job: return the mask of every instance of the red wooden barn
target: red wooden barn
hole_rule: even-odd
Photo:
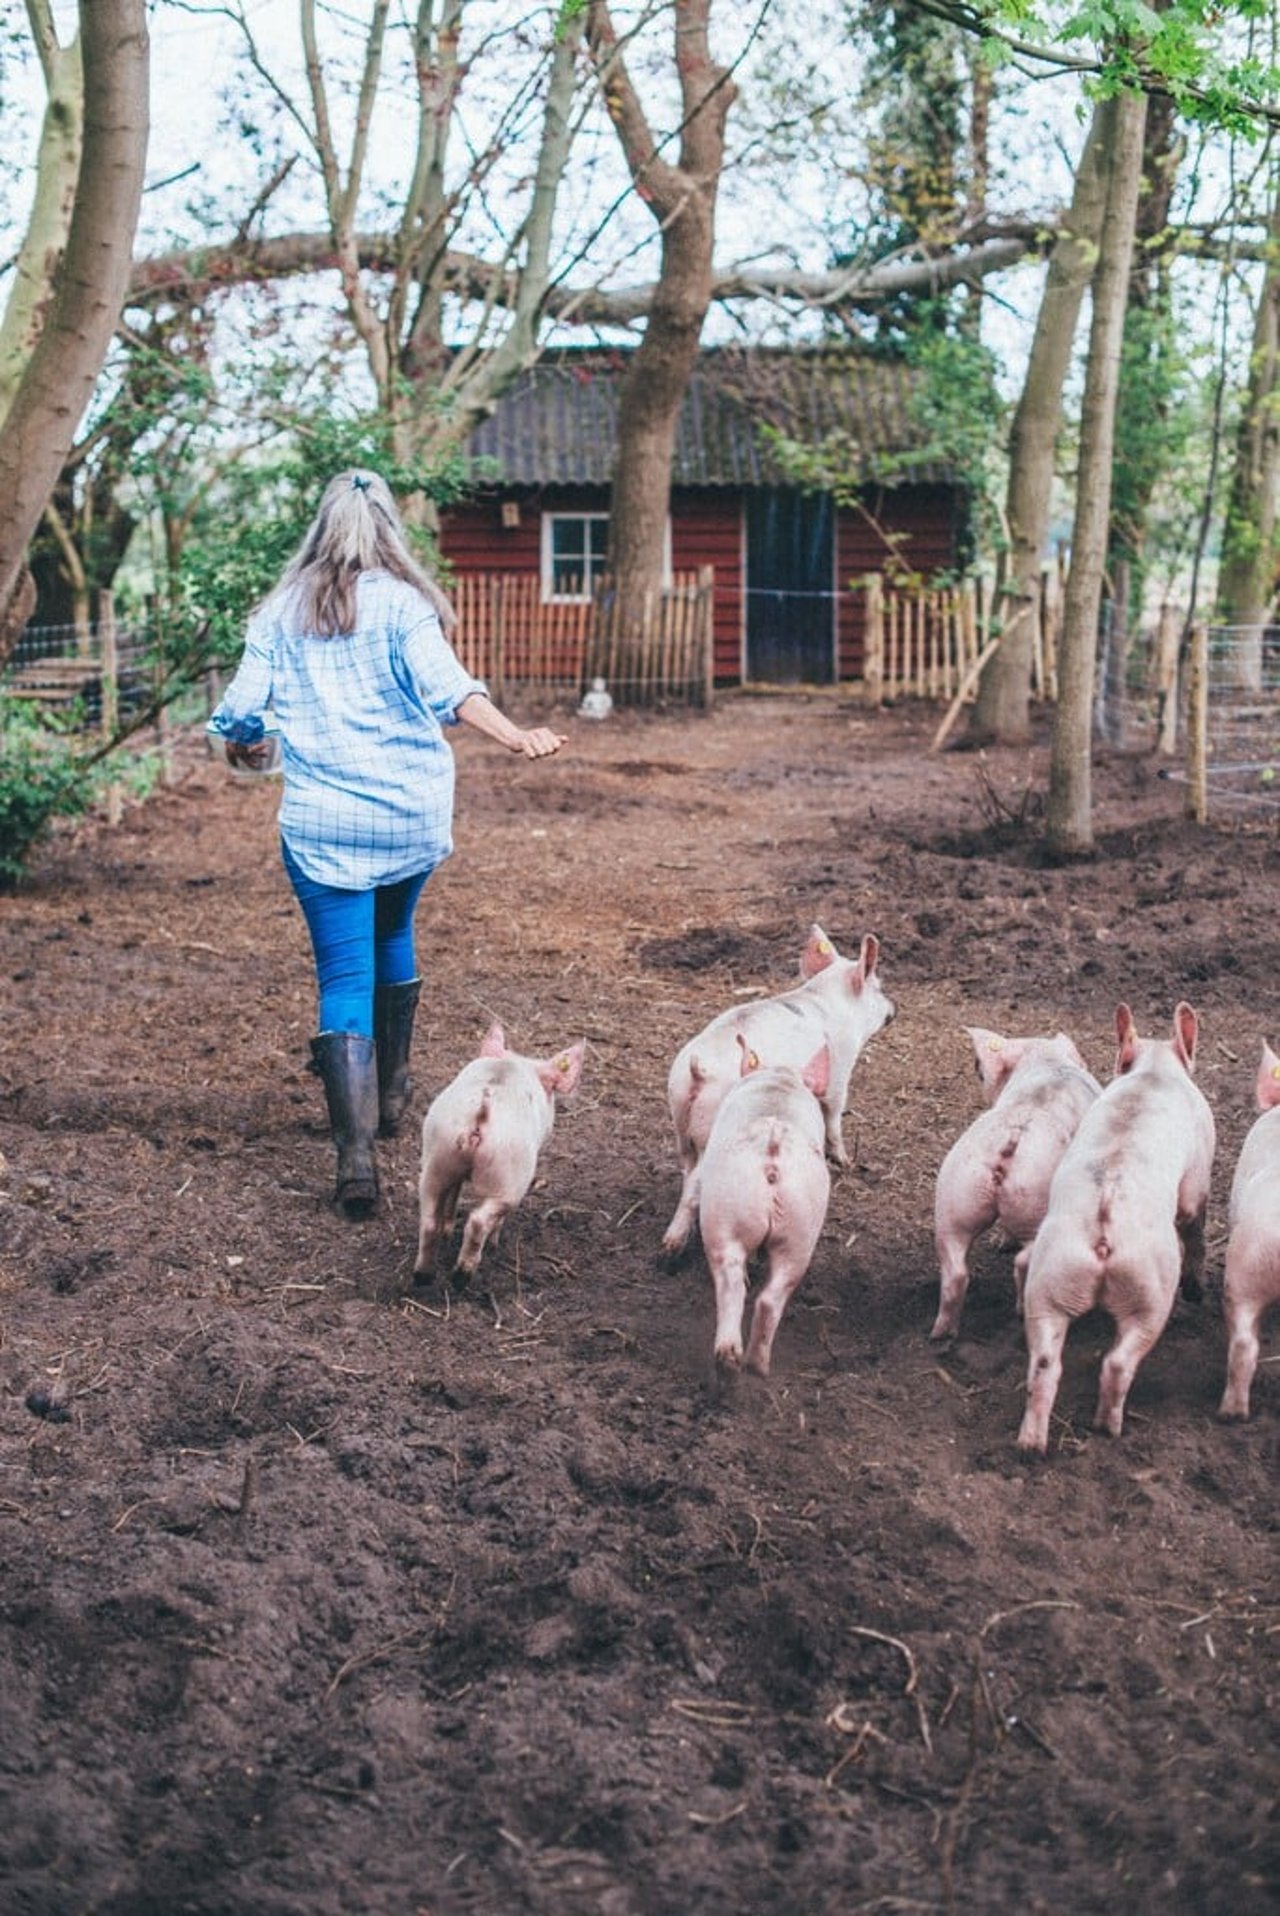
[[[668,559],[673,574],[713,566],[716,682],[826,683],[862,676],[865,595],[859,585],[872,572],[930,576],[962,565],[968,533],[968,491],[956,476],[926,462],[917,378],[903,364],[844,347],[798,350],[714,348],[701,353],[682,410],[673,462]],[[457,576],[519,574],[538,578],[543,605],[589,597],[605,562],[610,482],[626,350],[572,349],[547,354],[518,380],[470,440],[469,451],[485,478],[474,494],[442,514],[442,552]],[[837,470],[855,483],[854,503],[837,504],[829,491],[806,490],[788,475],[774,448],[774,435],[821,452],[824,471]],[[902,475],[890,483],[874,476],[890,464]]]

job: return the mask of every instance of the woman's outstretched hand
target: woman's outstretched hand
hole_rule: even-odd
[[[458,717],[462,722],[497,742],[513,753],[531,759],[538,759],[556,754],[567,741],[566,737],[545,726],[525,728],[516,725],[495,707],[484,693],[478,691],[468,695],[458,708]]]
[[[556,754],[567,741],[566,737],[546,727],[536,727],[523,730],[511,748],[529,759],[537,759]]]

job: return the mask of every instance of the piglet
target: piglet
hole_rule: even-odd
[[[880,944],[873,934],[864,936],[857,961],[841,956],[820,926],[814,923],[800,963],[804,982],[788,992],[724,1011],[681,1048],[669,1073],[668,1097],[683,1177],[679,1202],[661,1244],[666,1259],[675,1260],[687,1244],[697,1212],[699,1167],[721,1099],[740,1076],[739,1040],[763,1065],[802,1068],[825,1045],[829,1058],[828,1082],[821,1099],[826,1150],[837,1164],[847,1163],[841,1130],[852,1069],[869,1038],[894,1016],[895,1008],[876,975]]]
[[[1259,1324],[1265,1310],[1280,1300],[1280,1058],[1265,1041],[1255,1088],[1259,1115],[1246,1137],[1234,1174],[1229,1204],[1229,1238],[1225,1258],[1224,1309],[1229,1338],[1226,1385],[1218,1413],[1222,1419],[1245,1419],[1249,1416],[1251,1386],[1259,1355]]]
[[[1063,1344],[1070,1322],[1099,1305],[1116,1324],[1116,1337],[1102,1364],[1094,1427],[1119,1436],[1128,1392],[1139,1363],[1156,1342],[1171,1312],[1181,1273],[1184,1296],[1199,1296],[1204,1250],[1204,1220],[1216,1139],[1212,1111],[1193,1079],[1199,1019],[1185,1000],[1175,1007],[1171,1040],[1140,1039],[1128,1005],[1118,1005],[1116,1076],[1088,1108],[1053,1177],[1046,1216],[1033,1242],[1025,1281],[1024,1310],[1029,1363],[1026,1407],[1017,1440],[1021,1452],[1046,1453],[1050,1418],[1061,1376]]]
[[[939,1310],[930,1335],[934,1340],[956,1337],[969,1280],[967,1256],[976,1237],[997,1222],[1021,1247],[1013,1270],[1019,1311],[1029,1246],[1045,1215],[1051,1178],[1083,1115],[1101,1090],[1070,1038],[1061,1032],[1051,1038],[1014,1038],[980,1028],[967,1028],[985,1094],[992,1108],[978,1117],[952,1146],[939,1169],[935,1191],[935,1239],[941,1277]]]
[[[715,1361],[721,1372],[736,1372],[744,1365],[743,1331],[748,1259],[763,1248],[768,1260],[767,1277],[755,1300],[745,1358],[746,1368],[767,1376],[773,1341],[786,1303],[809,1267],[826,1215],[831,1183],[824,1152],[825,1123],[822,1102],[829,1088],[830,1060],[826,1044],[802,1067],[760,1067],[743,1034],[737,1035],[741,1075],[721,1099],[702,1158],[698,1213],[703,1244],[713,1279],[716,1306]]]
[[[581,1042],[543,1061],[508,1052],[502,1025],[495,1023],[484,1038],[479,1057],[464,1067],[431,1103],[424,1119],[419,1195],[420,1229],[414,1279],[423,1283],[431,1279],[437,1243],[451,1231],[462,1186],[470,1180],[473,1199],[453,1273],[463,1283],[477,1270],[486,1242],[531,1187],[539,1154],[553,1130],[556,1095],[572,1093],[580,1078],[584,1049]]]

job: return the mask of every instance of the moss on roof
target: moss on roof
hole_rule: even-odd
[[[902,363],[843,346],[794,350],[714,348],[701,352],[680,414],[671,483],[689,487],[751,488],[787,483],[765,427],[808,446],[834,445],[842,469],[857,483],[871,478],[885,460],[925,452],[928,434],[910,402],[920,391],[919,375]],[[630,358],[629,350],[569,349],[547,354],[508,389],[493,415],[472,434],[468,450],[506,485],[608,485],[612,474],[620,394]],[[929,482],[952,476],[918,459],[910,461],[910,478]]]

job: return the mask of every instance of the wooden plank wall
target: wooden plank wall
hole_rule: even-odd
[[[842,508],[837,516],[835,570],[838,588],[833,609],[837,641],[838,677],[845,682],[863,678],[866,641],[866,603],[861,581],[891,564],[924,577],[957,566],[961,511],[953,487],[920,485],[873,493],[857,508]],[[441,550],[454,575],[449,589],[456,596],[475,575],[538,574],[541,563],[541,525],[544,512],[607,511],[608,495],[602,488],[558,486],[505,495],[483,495],[447,509],[442,515]],[[712,612],[715,683],[725,685],[742,682],[745,661],[744,528],[742,493],[730,489],[682,488],[672,494],[672,567],[682,575],[710,565],[715,577]]]

